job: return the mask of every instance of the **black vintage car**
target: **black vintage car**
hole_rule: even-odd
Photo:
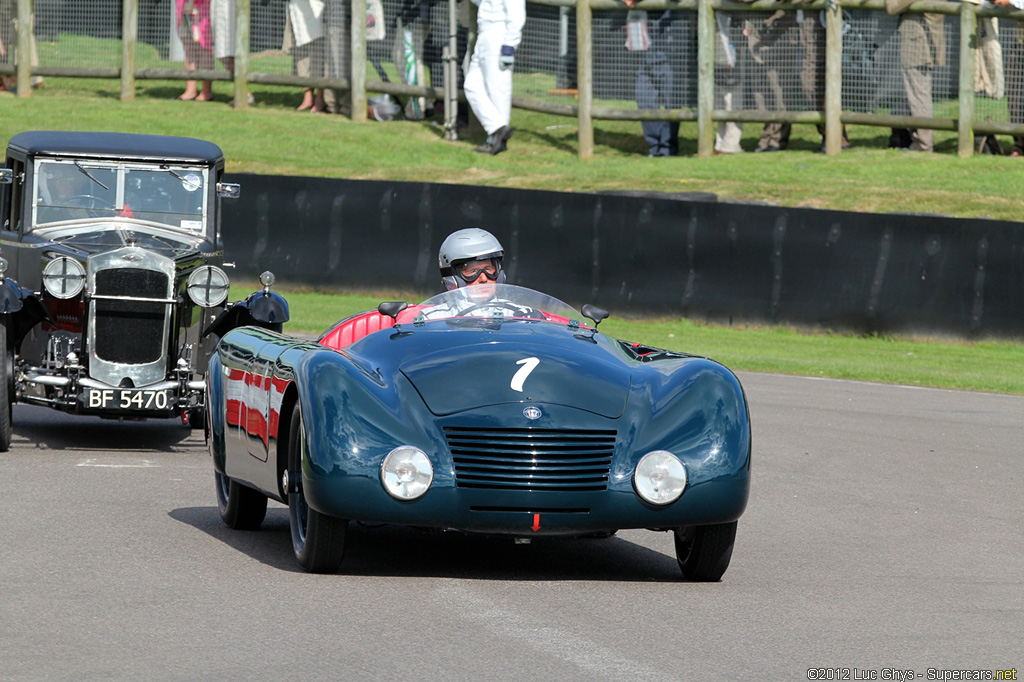
[[[229,287],[220,228],[220,199],[239,197],[239,185],[223,183],[224,157],[218,145],[197,139],[120,133],[23,132],[10,139],[0,181],[0,449],[6,452],[11,440],[11,403],[18,402],[49,406],[70,413],[116,418],[177,417],[194,426],[203,424],[205,368],[219,337],[234,326],[253,324],[279,330],[289,316],[286,301],[268,288],[274,277],[265,272],[263,289],[236,303],[228,303]]]

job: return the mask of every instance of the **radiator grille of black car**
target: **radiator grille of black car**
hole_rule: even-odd
[[[445,427],[445,432],[454,463],[457,486],[461,488],[477,488],[501,490],[525,490],[573,492],[606,490],[617,432],[612,430],[500,429]]]
[[[165,333],[164,326],[166,304],[139,300],[111,300],[99,299],[94,301],[95,311],[94,328],[95,350],[97,356],[109,362],[132,364],[143,364],[157,361],[162,357]],[[94,293],[98,295],[164,299],[168,297],[168,279],[166,274],[158,271],[130,268],[114,268],[96,272]]]

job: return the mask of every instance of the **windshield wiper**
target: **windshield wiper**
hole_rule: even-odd
[[[81,165],[79,161],[74,161],[74,165],[79,171],[85,175],[94,182],[99,185],[105,190],[109,190],[109,188],[90,173]]]

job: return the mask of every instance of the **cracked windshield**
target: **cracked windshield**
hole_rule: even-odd
[[[205,169],[73,161],[38,161],[36,168],[34,204],[36,213],[35,225],[40,226],[72,220],[127,218],[156,223],[197,233],[203,232],[206,196],[206,173]]]

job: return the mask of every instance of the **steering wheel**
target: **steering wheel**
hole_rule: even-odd
[[[478,304],[466,309],[459,311],[459,316],[463,316],[468,315],[477,310],[488,308],[502,308],[511,311],[514,317],[522,317],[538,319],[543,319],[543,316],[539,314],[531,308],[523,308],[506,301],[490,301]]]
[[[76,194],[60,199],[63,203],[70,207],[86,209],[88,217],[99,217],[103,215],[104,202],[96,196],[89,194]]]

